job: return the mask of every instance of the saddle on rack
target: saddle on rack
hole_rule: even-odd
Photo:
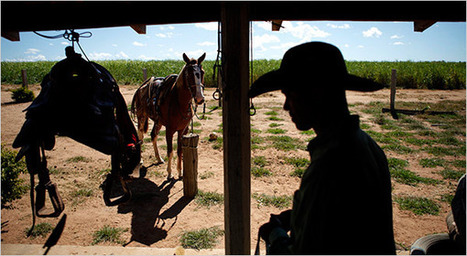
[[[57,63],[43,79],[41,85],[41,90],[38,96],[26,110],[26,120],[22,127],[13,144],[14,148],[29,146],[40,146],[47,150],[51,150],[55,144],[55,135],[67,136],[79,142],[108,155],[115,154],[126,155],[126,164],[135,166],[140,160],[140,152],[136,148],[138,142],[136,130],[129,116],[126,104],[116,82],[110,73],[103,67],[96,63],[83,60],[80,54],[75,53],[72,47],[66,47],[66,54],[67,58]],[[21,158],[24,153],[18,154],[17,159]]]

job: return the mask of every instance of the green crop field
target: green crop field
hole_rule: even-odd
[[[466,89],[466,62],[413,62],[409,61],[399,62],[373,62],[347,61],[348,72],[355,75],[371,79],[389,86],[391,78],[391,69],[397,69],[397,86],[401,88],[426,89]],[[132,84],[137,85],[143,82],[143,73],[142,69],[146,67],[148,76],[165,76],[171,74],[178,74],[185,63],[181,60],[151,61],[127,60],[115,60],[111,61],[95,61],[109,70],[119,84]],[[38,62],[1,62],[1,79],[2,84],[21,84],[21,69],[27,69],[28,83],[35,84],[40,83],[42,79],[50,70],[56,62],[48,61],[42,61]],[[253,81],[266,72],[279,68],[280,64],[280,60],[255,60],[253,63],[253,73],[252,77]],[[216,83],[213,77],[213,71],[214,61],[207,60],[202,63],[205,71],[205,84],[209,87],[214,87]]]

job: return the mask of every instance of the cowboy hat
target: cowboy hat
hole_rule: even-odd
[[[249,97],[252,98],[264,93],[276,90],[291,89],[297,89],[306,91],[315,86],[323,86],[331,84],[336,89],[360,91],[368,92],[382,89],[383,85],[374,81],[349,74],[346,68],[345,62],[341,53],[338,48],[330,44],[322,42],[309,42],[294,47],[288,50],[284,55],[279,69],[267,73],[257,79],[251,86],[249,92]],[[306,76],[309,82],[303,81]]]

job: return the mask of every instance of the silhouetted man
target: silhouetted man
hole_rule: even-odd
[[[285,53],[279,69],[265,74],[253,83],[248,94],[251,98],[272,90],[280,90],[287,96],[283,108],[288,111],[298,130],[308,130],[313,128],[317,135],[308,145],[311,159],[311,164],[303,175],[300,187],[294,194],[293,208],[278,215],[271,215],[271,221],[261,227],[260,234],[270,245],[267,249],[269,254],[395,254],[392,213],[391,183],[386,156],[373,139],[360,129],[358,115],[350,115],[344,90],[371,91],[381,89],[382,85],[369,80],[348,74],[344,60],[339,50],[335,46],[320,42],[312,42],[293,47]]]

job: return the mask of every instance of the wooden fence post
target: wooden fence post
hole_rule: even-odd
[[[398,119],[398,116],[395,110],[395,102],[396,86],[397,74],[396,69],[392,69],[391,77],[390,94],[390,112],[394,119]]]
[[[147,69],[145,68],[142,69],[143,73],[143,81],[146,81],[147,79]]]
[[[198,154],[197,147],[199,139],[199,135],[190,133],[192,134],[183,135],[182,140],[183,164],[183,178],[184,196],[190,198],[194,198],[198,191],[197,181],[198,169]]]
[[[24,69],[21,70],[22,80],[22,87],[28,89],[27,71]]]

